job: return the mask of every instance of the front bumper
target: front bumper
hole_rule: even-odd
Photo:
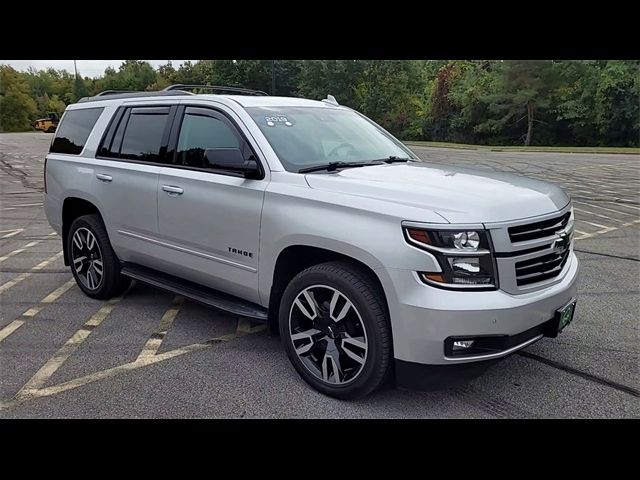
[[[445,355],[444,342],[449,337],[493,335],[518,336],[552,319],[556,310],[566,305],[576,294],[579,265],[574,253],[572,252],[559,281],[547,288],[516,295],[510,294],[501,290],[480,292],[442,290],[423,284],[412,270],[385,269],[386,275],[381,275],[387,296],[391,318],[395,359],[405,362],[434,365],[449,365],[491,360],[506,356],[541,338],[541,333],[529,338],[524,337],[521,343],[511,344],[504,350],[481,356],[452,358]]]

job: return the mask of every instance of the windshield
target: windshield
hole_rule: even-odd
[[[327,164],[331,162],[366,162],[390,157],[413,158],[410,152],[397,141],[384,133],[374,125],[353,111],[334,108],[312,107],[254,107],[246,109],[257,124],[278,156],[287,171],[296,172],[303,168]]]

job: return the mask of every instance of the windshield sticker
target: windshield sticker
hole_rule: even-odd
[[[268,126],[273,127],[278,125],[293,126],[294,123],[291,119],[284,115],[272,115],[268,116],[265,116],[265,120]]]

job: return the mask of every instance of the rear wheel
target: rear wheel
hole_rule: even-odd
[[[85,294],[93,298],[102,299],[108,299],[121,293],[130,285],[130,280],[120,274],[120,264],[110,244],[106,230],[99,215],[93,214],[78,217],[72,224],[67,237],[66,246],[72,273],[78,285]]]
[[[364,271],[347,263],[331,262],[310,267],[297,275],[287,287],[282,297],[279,318],[281,338],[288,356],[294,367],[304,380],[320,392],[342,399],[356,399],[371,393],[384,383],[389,372],[391,357],[391,333],[382,294]]]

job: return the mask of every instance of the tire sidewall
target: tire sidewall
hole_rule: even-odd
[[[296,370],[306,382],[316,389],[330,396],[341,398],[357,398],[372,390],[371,386],[383,360],[383,343],[380,331],[375,319],[376,315],[371,306],[354,285],[332,271],[314,271],[313,267],[298,274],[287,287],[282,297],[279,312],[279,324],[281,339],[287,354]],[[289,323],[289,315],[292,303],[302,290],[313,285],[326,285],[337,289],[351,301],[358,311],[365,328],[368,342],[367,359],[363,368],[355,380],[345,385],[330,385],[321,381],[306,368],[296,353],[290,338]],[[370,292],[375,296],[377,292]]]
[[[66,241],[66,245],[71,271],[80,289],[87,295],[94,298],[109,298],[119,275],[119,271],[116,266],[118,263],[114,253],[109,242],[105,227],[96,215],[86,215],[76,218],[70,227]],[[102,282],[99,288],[94,290],[88,289],[83,283],[76,271],[73,263],[72,250],[73,234],[80,228],[86,228],[93,234],[99,246],[102,257],[103,267],[103,277]]]

